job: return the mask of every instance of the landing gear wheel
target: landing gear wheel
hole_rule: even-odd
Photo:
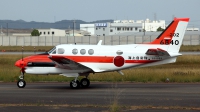
[[[87,78],[83,78],[80,82],[81,86],[84,88],[89,87],[90,83],[90,82]]]
[[[21,79],[17,82],[17,86],[20,88],[24,88],[26,86],[26,82],[22,79]]]
[[[81,87],[80,86],[80,82],[78,80],[74,81],[76,80],[72,80],[70,83],[70,87],[73,89]]]

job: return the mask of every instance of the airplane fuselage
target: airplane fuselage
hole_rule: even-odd
[[[54,66],[56,65],[48,66],[42,65],[38,66],[37,64],[33,65],[29,63],[36,63],[37,60],[33,60],[25,59],[27,61],[30,65],[26,67],[25,72],[29,74],[54,74],[73,73],[77,73],[94,72],[98,72],[115,71],[129,68],[140,67],[150,66],[155,65],[168,63],[172,63],[176,61],[176,56],[178,56],[178,54],[174,56],[175,58],[168,57],[170,56],[160,55],[148,55],[143,51],[147,51],[150,48],[160,48],[166,50],[167,50],[168,46],[166,45],[161,45],[163,46],[158,45],[142,44],[120,45],[113,46],[101,45],[75,45],[63,44],[65,45],[60,45],[56,46],[55,51],[50,54],[42,57],[46,58],[44,62],[38,61],[38,62],[42,63],[47,62],[52,63],[48,56],[55,56],[59,55],[77,62],[89,68],[87,68],[65,69]],[[61,48],[64,52],[58,52]],[[73,52],[74,49],[78,50],[76,51],[78,52]],[[88,69],[91,68],[93,69]]]

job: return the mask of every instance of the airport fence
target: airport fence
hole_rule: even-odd
[[[102,44],[105,45],[117,45],[130,44],[134,44],[145,43],[153,41],[157,36],[151,36],[147,35],[143,36],[138,36],[139,35],[135,36],[75,36],[66,36],[62,37],[48,36],[44,37],[40,36],[31,36],[27,37],[23,36],[0,36],[0,45],[3,46],[54,46],[60,44],[89,44],[93,45],[98,43],[99,40],[103,40]],[[185,35],[183,41],[182,45],[200,45],[200,35]]]

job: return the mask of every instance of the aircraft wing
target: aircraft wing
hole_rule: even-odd
[[[170,56],[168,52],[162,49],[158,48],[154,49],[148,49],[146,53],[145,54],[150,55],[154,55],[165,56],[163,55],[167,56]]]
[[[88,67],[82,65],[74,61],[69,59],[62,56],[49,56],[49,60],[50,58],[54,63],[55,61],[56,67],[66,69],[75,70],[84,69],[88,69]]]

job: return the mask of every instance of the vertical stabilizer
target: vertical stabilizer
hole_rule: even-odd
[[[186,29],[188,24],[189,18],[175,18],[174,21],[177,22],[178,22],[178,24],[176,28],[176,29],[172,35],[173,38],[172,39],[170,45],[168,49],[168,52],[171,52],[178,53],[182,44]]]
[[[168,26],[155,40],[150,43],[151,44],[152,44],[169,45],[168,50],[168,52],[172,52],[176,53],[179,52],[180,47],[182,44],[183,39],[185,32],[189,19],[190,18],[174,18],[174,19]]]

